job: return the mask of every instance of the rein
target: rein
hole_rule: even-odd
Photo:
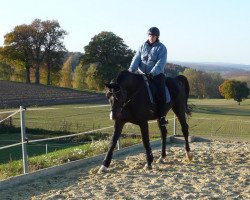
[[[126,107],[131,100],[138,94],[139,90],[139,88],[132,96],[131,98],[124,102],[123,107],[122,105],[122,109]]]
[[[116,107],[110,110],[112,111],[118,108],[121,108],[121,113],[122,111],[133,99],[139,92],[141,88],[141,87],[134,93],[133,94],[128,100],[123,103],[124,104],[118,107]],[[111,93],[111,94],[115,94],[121,91],[121,89],[119,90]],[[113,97],[117,100],[119,99],[114,95]]]
[[[121,90],[117,90],[119,91],[111,92],[109,93],[112,94],[114,98],[117,100],[119,99],[114,95],[113,94],[119,93]]]
[[[131,96],[128,100],[125,100],[123,104],[112,108],[111,111],[115,111],[114,110],[119,108],[121,109],[120,111],[121,113],[123,109],[133,100],[140,91],[142,88],[142,87],[146,87],[145,86],[143,83]],[[112,92],[110,92],[111,96],[112,94],[114,98],[119,102],[119,100],[115,94],[120,92],[122,91],[121,88],[119,90]]]

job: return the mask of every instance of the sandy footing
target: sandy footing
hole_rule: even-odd
[[[49,178],[40,179],[31,183],[6,190],[0,192],[0,199],[48,199],[52,200],[67,199],[153,199],[157,200],[160,199],[250,199],[250,142],[233,142],[212,141],[208,142],[197,142],[191,143],[191,148],[194,155],[194,161],[188,162],[185,158],[185,152],[182,144],[171,144],[167,146],[167,157],[162,165],[154,163],[152,170],[144,170],[145,160],[145,155],[141,153],[135,156],[128,156],[122,159],[113,160],[108,173],[100,174],[96,174],[101,164],[98,162],[96,167],[85,167],[82,169],[78,169]],[[160,155],[160,151],[154,151],[155,161]]]

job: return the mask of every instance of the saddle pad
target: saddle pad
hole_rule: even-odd
[[[146,85],[149,97],[152,104],[156,104],[155,103],[152,92],[150,88],[148,80],[144,78],[144,81]],[[166,103],[169,103],[171,99],[169,90],[167,86],[165,84],[165,91],[166,99]]]

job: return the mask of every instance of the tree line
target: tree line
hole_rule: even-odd
[[[85,89],[104,90],[104,83],[110,81],[120,71],[128,68],[135,52],[130,49],[124,42],[123,39],[111,32],[104,31],[94,36],[91,40],[88,45],[84,47],[84,53],[69,53],[62,42],[67,33],[65,30],[61,28],[58,21],[52,20],[43,21],[39,19],[35,19],[31,24],[25,24],[14,27],[14,30],[8,33],[4,37],[4,44],[0,49],[0,79],[19,81],[25,81],[27,84],[33,82],[37,84],[43,83],[44,84],[78,89],[81,90]],[[222,85],[231,81],[224,81],[219,73],[208,73],[201,71],[170,63],[165,66],[165,74],[169,77],[173,77],[182,74],[188,78],[190,85],[190,96],[197,98],[222,98],[223,95],[226,98],[235,98],[227,94],[227,93]],[[243,97],[241,98],[246,98],[249,93],[247,85]],[[246,84],[243,83],[239,88],[244,88]],[[234,82],[231,87],[236,87]]]

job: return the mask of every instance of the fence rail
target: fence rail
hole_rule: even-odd
[[[10,118],[19,113],[20,113],[20,117],[21,137],[21,142],[13,144],[0,147],[0,150],[22,145],[23,168],[23,173],[26,174],[28,173],[28,163],[27,144],[28,144],[47,141],[56,140],[60,139],[73,137],[87,134],[104,130],[113,128],[113,124],[112,126],[102,127],[104,128],[93,129],[88,131],[72,134],[55,137],[47,138],[42,139],[30,140],[26,137],[25,118],[25,113],[27,110],[32,111],[53,110],[58,110],[63,108],[30,108],[26,110],[21,105],[19,110],[11,111],[0,112],[0,114],[11,114],[6,117],[0,121],[0,123]],[[76,109],[92,108],[105,107],[110,106],[108,105],[100,105],[96,106],[89,106],[73,107]],[[118,150],[122,148],[121,146],[120,139],[117,143],[118,147]],[[154,123],[157,121],[151,121],[148,123]],[[175,116],[174,118],[168,120],[175,120]],[[47,145],[46,148],[47,150]]]
[[[0,147],[0,150],[10,148],[16,146],[18,146],[22,144],[22,142],[18,143],[14,143],[16,144],[7,145],[2,147]]]
[[[12,113],[12,114],[3,119],[0,120],[0,124],[1,123],[6,120],[10,118],[20,112],[21,110],[20,109],[15,111],[14,111],[0,112],[0,114],[7,114]]]
[[[0,114],[11,114],[6,117],[0,121],[0,123],[10,118],[19,113],[20,113],[21,135],[21,142],[0,147],[0,150],[22,145],[23,163],[24,173],[28,173],[28,163],[27,148],[27,144],[54,140],[66,138],[74,137],[91,133],[105,130],[114,128],[112,126],[107,126],[100,128],[93,129],[86,131],[73,134],[66,135],[55,137],[46,138],[40,139],[29,140],[26,136],[25,127],[25,115],[26,111],[40,111],[44,110],[45,111],[65,109],[63,108],[33,108],[25,109],[21,106],[19,110],[0,112]],[[217,118],[210,118],[199,116],[201,117],[192,117],[193,122],[192,120],[189,124],[192,131],[196,129],[202,134],[203,129],[198,129],[197,127],[201,128],[203,123],[209,121],[209,125],[205,128],[208,133],[212,136],[217,134],[217,132],[223,128],[221,124],[225,121],[218,122],[223,119]],[[231,119],[226,120],[233,123],[237,123],[237,126],[239,134],[245,133],[244,127],[250,122],[249,120]],[[173,135],[176,135],[176,133],[181,131],[179,126],[176,122],[176,116],[167,120],[169,121],[173,121]],[[110,105],[99,105],[97,106],[85,106],[73,107],[73,109],[78,109],[106,107]],[[120,141],[118,141],[118,149],[122,148],[121,147]],[[125,129],[130,126],[130,123],[127,123]],[[150,124],[157,122],[155,121],[150,121]],[[88,117],[89,112],[85,112]],[[65,118],[73,115],[64,116]],[[231,127],[224,127],[224,129],[229,128]],[[75,113],[74,116],[79,114]],[[98,113],[97,111],[93,114]],[[192,134],[193,136],[193,131]]]

